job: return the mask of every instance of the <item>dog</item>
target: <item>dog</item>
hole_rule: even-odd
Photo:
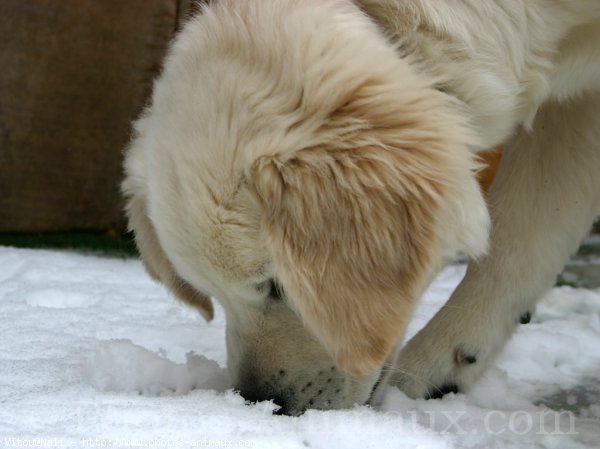
[[[282,414],[298,415],[308,408],[332,409],[379,402],[385,385],[394,385],[412,397],[438,397],[448,392],[467,391],[480,377],[518,325],[532,315],[537,300],[549,287],[600,211],[600,3],[596,0],[469,0],[446,2],[429,0],[215,0],[188,21],[171,46],[149,104],[134,125],[134,134],[125,156],[123,185],[127,216],[147,272],[209,320],[214,315],[210,297],[217,298],[225,310],[228,367],[234,387],[249,401],[274,400]],[[470,259],[467,273],[449,301],[423,329],[403,347],[403,332],[419,297],[441,267],[461,253]],[[480,151],[505,143],[502,161],[486,202],[476,180]]]

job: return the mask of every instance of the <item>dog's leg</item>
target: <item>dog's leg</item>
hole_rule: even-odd
[[[552,285],[568,258],[576,249],[600,209],[600,95],[591,95],[568,104],[550,104],[540,110],[532,132],[522,130],[508,146],[490,194],[490,210],[493,222],[489,254],[482,259],[471,262],[465,277],[448,302],[435,316],[406,346],[400,354],[391,382],[412,397],[438,397],[447,392],[467,390],[480,376],[504,345],[519,323],[527,321],[537,301]]]

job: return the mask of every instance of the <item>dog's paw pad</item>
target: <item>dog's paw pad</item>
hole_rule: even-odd
[[[440,399],[445,395],[449,393],[455,393],[455,394],[459,392],[458,386],[453,383],[447,383],[438,388],[434,388],[427,393],[426,399]]]
[[[531,320],[531,313],[528,311],[520,316],[519,321],[520,324],[528,324]]]

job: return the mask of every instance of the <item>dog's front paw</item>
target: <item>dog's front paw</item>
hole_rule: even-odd
[[[487,320],[478,312],[478,316],[460,309],[444,308],[414,337],[410,340],[400,353],[390,383],[403,391],[412,398],[439,398],[446,394],[468,391],[473,384],[478,380],[497,354],[512,331],[511,327],[500,320]]]
[[[419,338],[415,338],[407,345],[401,353],[396,366],[396,370],[390,382],[412,398],[422,398],[431,399],[440,398],[446,394],[462,392],[469,388],[473,379],[478,377],[478,373],[472,371],[480,371],[476,369],[477,359],[476,350],[466,353],[462,346],[452,347],[445,342],[440,342],[436,345],[426,344]]]
[[[389,384],[396,386],[412,398],[439,398],[448,393],[455,393],[468,390],[481,374],[485,364],[480,361],[480,350],[475,346],[457,342],[453,345],[447,341],[440,341],[436,342],[428,341],[426,336],[420,335],[411,340],[401,352]]]

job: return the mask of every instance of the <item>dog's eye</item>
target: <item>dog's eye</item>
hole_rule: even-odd
[[[278,301],[282,300],[285,296],[284,291],[281,285],[274,279],[270,279],[257,285],[256,288],[259,292],[265,295],[268,299]]]
[[[272,279],[270,282],[269,298],[275,300],[280,300],[284,299],[285,296],[283,288],[277,281]]]

